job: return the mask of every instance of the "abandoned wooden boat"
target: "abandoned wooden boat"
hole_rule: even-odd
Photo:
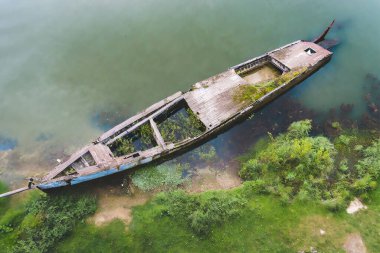
[[[328,62],[333,53],[313,42],[299,40],[234,66],[219,74],[194,84],[189,91],[176,93],[152,105],[140,113],[126,120],[103,134],[93,142],[71,155],[69,159],[59,164],[37,183],[36,187],[44,191],[59,187],[78,184],[117,173],[164,158],[182,150],[195,146],[238,120],[248,116],[261,107],[308,77]],[[324,39],[319,36],[318,42]],[[178,128],[185,130],[177,132]]]

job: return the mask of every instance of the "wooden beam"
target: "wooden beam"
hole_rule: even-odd
[[[30,187],[32,188],[25,187],[21,188],[15,190],[0,194],[0,198],[9,196],[25,191],[30,190],[35,188],[35,186]]]
[[[112,143],[118,139],[130,133],[134,130],[136,129],[150,120],[156,117],[169,108],[182,100],[183,100],[183,96],[181,96],[177,98],[152,114],[148,117],[142,120],[128,129],[121,133],[115,137],[109,140],[106,144],[107,145],[111,144]]]
[[[161,146],[165,151],[166,147],[166,146],[162,136],[160,133],[156,123],[155,123],[153,119],[150,119],[150,124],[153,130],[155,141],[156,139],[157,144]]]
[[[143,111],[133,116],[121,123],[106,132],[100,136],[97,140],[98,142],[102,142],[107,139],[109,138],[116,133],[134,122],[144,117],[145,117],[169,103],[182,95],[182,92],[176,92],[176,93],[152,105]]]

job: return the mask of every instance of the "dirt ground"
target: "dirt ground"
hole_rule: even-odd
[[[367,251],[367,250],[363,241],[362,237],[358,233],[354,233],[348,235],[343,246],[343,247],[346,252],[347,253],[366,253]]]
[[[98,208],[95,214],[88,219],[88,222],[93,223],[98,226],[100,226],[108,223],[115,219],[119,219],[127,225],[132,221],[132,207],[139,205],[145,204],[152,196],[152,194],[141,192],[139,191],[130,196],[126,194],[121,192],[119,188],[110,188],[99,190],[98,204]]]
[[[187,189],[188,192],[194,193],[201,192],[209,190],[215,190],[228,189],[233,188],[240,185],[242,181],[238,175],[238,171],[237,166],[234,166],[234,164],[228,164],[224,166],[223,165],[223,169],[219,169],[217,170],[209,167],[198,169],[196,170],[194,175],[192,178],[191,183]]]
[[[131,195],[121,192],[121,187],[118,186],[110,187],[99,189],[98,194],[98,209],[94,215],[88,219],[88,222],[92,223],[98,226],[104,225],[115,219],[121,219],[127,226],[132,220],[132,207],[144,204],[153,197],[154,193],[145,193],[141,191],[136,191]],[[233,163],[223,165],[223,169],[216,170],[209,167],[201,168],[195,170],[194,175],[191,179],[191,183],[185,186],[186,191],[190,193],[196,193],[211,190],[227,189],[235,187],[241,184],[242,181],[238,175],[238,166]]]

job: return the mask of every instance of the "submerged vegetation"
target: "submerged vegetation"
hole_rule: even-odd
[[[157,120],[157,126],[162,137],[165,142],[174,143],[181,141],[188,138],[193,138],[200,135],[205,131],[205,127],[202,123],[190,108],[186,107],[176,111],[168,115],[164,115]],[[149,149],[157,145],[152,128],[149,123],[145,123],[127,135],[118,139],[109,146],[115,156],[121,156],[138,151]]]
[[[234,100],[238,102],[248,102],[252,103],[259,99],[273,90],[284,84],[289,82],[303,73],[308,69],[306,68],[299,69],[286,72],[279,76],[271,80],[253,84],[246,85],[242,85],[234,96]]]
[[[158,121],[158,128],[165,142],[175,143],[188,138],[193,138],[200,135],[205,131],[205,127],[203,124],[189,107],[176,111],[167,117]]]
[[[288,202],[294,198],[316,200],[334,210],[342,208],[355,196],[364,197],[370,191],[376,188],[380,170],[380,141],[375,141],[369,148],[356,151],[361,153],[361,157],[355,166],[349,166],[348,160],[330,140],[323,136],[312,137],[308,135],[311,130],[311,120],[305,120],[291,124],[286,133],[273,138],[266,147],[244,163],[240,172],[242,178],[253,182],[261,191],[275,194],[281,197],[283,201]],[[349,138],[343,135],[338,138],[338,143],[349,144]]]
[[[112,143],[110,147],[113,152],[115,156],[122,156],[136,151],[149,149],[155,146],[156,144],[153,134],[153,131],[149,123],[145,123],[139,127],[131,133],[123,137],[118,139],[113,143]]]
[[[150,191],[158,188],[171,189],[180,185],[188,181],[187,177],[183,176],[186,169],[188,169],[188,165],[176,164],[163,164],[156,166],[149,166],[138,170],[134,172],[132,176],[131,175],[132,182],[135,186],[144,191]]]

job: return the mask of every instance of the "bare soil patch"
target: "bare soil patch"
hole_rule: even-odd
[[[354,234],[350,234],[347,236],[345,241],[343,247],[346,252],[347,253],[366,253],[367,251],[366,247],[361,236],[357,233],[352,233]]]
[[[232,164],[226,164],[223,169],[216,170],[210,167],[202,168],[196,170],[195,174],[192,178],[191,183],[187,190],[187,191],[192,193],[201,192],[209,190],[217,190],[228,189],[233,188],[240,185],[242,182],[241,178],[238,175],[238,169]]]
[[[150,194],[139,191],[137,191],[131,196],[114,189],[110,189],[104,190],[104,189],[99,191],[98,204],[98,208],[96,212],[88,221],[98,226],[104,225],[110,222],[115,219],[119,219],[127,225],[129,225],[132,220],[132,207],[144,204],[150,199],[152,195]]]

